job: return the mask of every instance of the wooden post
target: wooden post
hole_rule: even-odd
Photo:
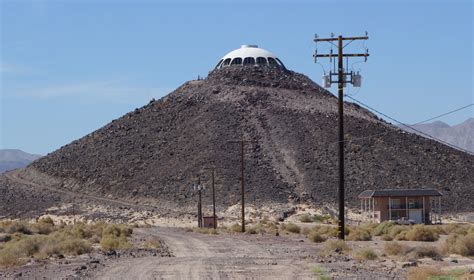
[[[409,219],[409,215],[408,202],[408,198],[406,195],[406,219],[408,220]]]
[[[391,203],[391,197],[389,197],[389,221],[393,220],[391,218],[391,211],[392,213],[391,208],[392,208]]]
[[[423,196],[423,202],[422,200],[423,204],[423,208],[422,212],[423,214],[422,221],[425,225],[426,223],[426,221],[425,214],[426,216],[425,211],[425,196]]]

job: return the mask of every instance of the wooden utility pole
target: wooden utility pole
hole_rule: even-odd
[[[245,143],[250,142],[254,142],[256,141],[246,140],[242,139],[237,141],[229,141],[227,142],[234,143],[240,143],[240,158],[241,166],[240,170],[241,192],[241,221],[242,225],[241,228],[241,232],[245,232],[245,168],[244,157]]]
[[[212,168],[211,173],[212,192],[213,202],[213,213],[214,229],[218,228],[217,227],[216,209],[215,200],[215,175],[214,177],[215,172],[214,168]]]
[[[241,220],[242,226],[241,231],[244,232],[245,232],[245,192],[244,194],[245,189],[244,168],[244,147],[245,143],[243,139],[241,141],[241,216],[242,222]]]
[[[202,191],[200,177],[198,177],[198,187],[197,185],[199,198],[198,203],[198,227],[201,228],[202,228]]]
[[[314,56],[315,59],[322,57],[331,59],[337,56],[338,60],[338,68],[337,73],[330,72],[329,78],[331,83],[338,83],[338,141],[339,173],[338,198],[339,210],[338,221],[339,219],[338,228],[338,238],[344,240],[345,236],[345,213],[344,196],[345,192],[344,173],[344,131],[343,108],[343,98],[344,96],[343,89],[346,83],[353,83],[352,76],[353,78],[353,72],[344,72],[343,57],[363,57],[367,58],[369,55],[367,50],[365,54],[343,54],[343,41],[347,40],[350,41],[346,46],[354,40],[367,40],[369,36],[357,37],[342,37],[341,35],[336,38],[333,37],[329,38],[318,38],[316,35],[315,42],[330,42],[337,41],[338,54],[321,54],[315,53]],[[332,76],[337,74],[337,81],[332,82]],[[346,82],[346,75],[350,75],[350,80]]]

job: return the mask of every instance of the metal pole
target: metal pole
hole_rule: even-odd
[[[339,116],[339,129],[338,133],[339,147],[339,186],[338,190],[339,204],[339,219],[338,238],[344,241],[345,235],[345,218],[344,195],[344,140],[343,117],[343,90],[344,82],[343,55],[343,43],[342,36],[338,36],[338,96],[339,102],[338,106]]]
[[[241,212],[242,226],[241,231],[244,232],[245,232],[245,197],[244,192],[245,188],[244,183],[244,141],[242,138],[241,143],[241,207],[242,205]]]
[[[214,229],[218,228],[217,227],[216,215],[215,198],[215,192],[214,175],[214,169],[212,169],[212,188],[213,204],[213,213]]]

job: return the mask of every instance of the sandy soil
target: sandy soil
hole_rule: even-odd
[[[297,235],[281,236],[237,234],[222,233],[218,235],[208,235],[197,233],[187,232],[183,229],[168,228],[139,229],[143,233],[157,236],[165,242],[176,257],[168,258],[143,258],[116,262],[99,270],[90,279],[256,279],[315,279],[312,269],[316,266],[323,267],[336,279],[397,279],[402,278],[396,264],[382,265],[377,261],[361,263],[343,255],[331,256],[324,258],[317,257],[323,248],[321,244],[310,243],[306,238]]]

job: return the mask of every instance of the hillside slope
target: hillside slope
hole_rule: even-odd
[[[40,155],[36,155],[27,153],[23,151],[16,149],[0,149],[0,174],[6,171],[12,170],[18,168],[24,167],[33,161],[41,157]]]
[[[209,179],[207,167],[215,166],[218,183],[216,187],[218,204],[230,205],[237,203],[240,198],[239,187],[240,161],[238,140],[242,137],[250,141],[246,147],[246,164],[247,202],[257,204],[268,202],[308,201],[317,205],[336,202],[337,186],[337,99],[303,75],[279,70],[241,67],[229,67],[212,72],[206,80],[188,82],[167,96],[134,111],[36,161],[22,172],[34,182],[36,171],[61,181],[60,187],[65,190],[145,203],[170,203],[180,207],[195,204],[195,198],[191,197],[191,186],[198,176],[208,185]],[[446,197],[443,208],[452,211],[465,211],[474,209],[473,180],[471,175],[474,157],[420,136],[403,131],[379,119],[369,112],[348,102],[345,107],[346,162],[347,204],[358,207],[357,194],[366,189],[378,189],[392,187],[415,187],[426,186],[440,189]],[[210,192],[206,192],[204,199],[209,199]]]

